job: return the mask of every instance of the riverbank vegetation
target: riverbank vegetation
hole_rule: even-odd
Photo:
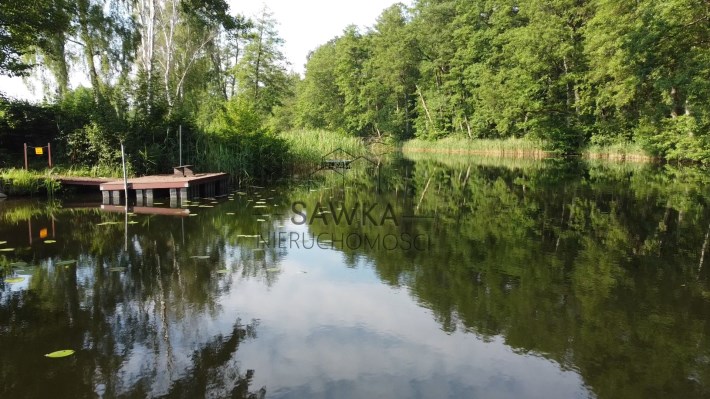
[[[22,167],[24,142],[37,147],[51,142],[55,164],[120,171],[120,144],[124,142],[131,174],[163,173],[179,163],[196,165],[197,169],[229,172],[237,179],[260,179],[282,176],[340,146],[360,150],[369,142],[405,142],[403,150],[494,152],[519,155],[580,154],[592,157],[682,160],[710,163],[710,63],[710,14],[701,0],[614,2],[607,1],[535,0],[521,4],[492,0],[415,0],[409,5],[398,4],[385,9],[371,28],[350,27],[309,54],[303,77],[291,71],[283,52],[276,21],[266,8],[254,19],[233,13],[225,0],[194,1],[176,0],[124,2],[41,0],[34,2],[9,1],[0,5],[1,40],[0,73],[9,76],[35,75],[46,94],[42,103],[34,104],[0,96],[0,167]],[[73,87],[70,77],[81,74],[90,85]],[[30,157],[35,167],[46,159]]]

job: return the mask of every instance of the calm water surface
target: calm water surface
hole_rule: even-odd
[[[181,208],[191,216],[109,213],[87,199],[56,201],[6,201],[0,204],[0,263],[4,277],[0,286],[0,398],[164,397],[169,398],[587,398],[710,397],[710,211],[710,175],[703,171],[665,167],[594,165],[579,163],[420,159],[395,161],[384,166],[322,176],[321,180],[268,187],[245,187],[220,200],[202,199]],[[71,357],[52,359],[43,355],[65,348],[77,351]]]

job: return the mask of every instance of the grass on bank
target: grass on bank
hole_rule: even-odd
[[[463,137],[447,137],[435,141],[431,141],[419,139],[412,139],[402,143],[401,150],[405,153],[427,152],[438,153],[481,155],[544,158],[553,155],[553,153],[545,150],[545,143],[540,141],[535,141],[528,139],[513,138],[501,139],[471,139]]]
[[[615,143],[617,144],[603,145],[591,145],[582,151],[582,156],[589,159],[604,159],[626,161],[624,160],[649,162],[656,159],[643,148],[643,146],[637,143]]]
[[[554,152],[545,150],[546,142],[515,138],[499,139],[471,139],[463,137],[448,137],[434,141],[414,139],[402,143],[402,152],[406,154],[417,153],[427,153],[466,154],[488,156],[515,157],[532,158],[536,159],[556,156]],[[655,159],[638,143],[618,143],[609,145],[591,145],[581,151],[581,156],[590,159],[598,159],[640,161],[648,162]]]
[[[361,138],[350,136],[337,132],[322,130],[297,129],[281,133],[281,137],[286,140],[289,150],[291,156],[291,160],[297,168],[299,163],[318,163],[329,153],[339,148],[355,156],[363,156],[368,155],[368,149],[366,143]]]
[[[122,170],[98,166],[92,167],[55,167],[50,169],[36,170],[27,170],[19,168],[8,168],[0,169],[0,191],[8,195],[17,196],[25,196],[43,193],[52,196],[60,189],[61,185],[54,177],[61,176],[102,177],[122,177]]]

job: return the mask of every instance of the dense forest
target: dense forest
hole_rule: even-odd
[[[295,128],[321,129],[340,135],[397,139],[458,137],[472,139],[532,138],[562,153],[574,153],[589,145],[640,144],[651,154],[671,160],[709,161],[710,91],[710,2],[698,0],[642,0],[631,2],[604,0],[531,0],[523,3],[497,0],[419,0],[386,8],[371,28],[346,27],[341,35],[315,49],[308,57],[304,76],[289,72],[276,22],[266,7],[254,20],[232,13],[225,0],[77,0],[41,0],[30,2],[9,1],[0,4],[0,74],[39,76],[46,96],[42,105],[0,98],[0,161],[16,165],[22,141],[54,142],[72,165],[115,165],[120,159],[119,142],[126,142],[133,173],[155,172],[178,162],[178,131],[183,134],[185,159],[202,166],[250,175],[276,174],[288,164],[289,144],[282,138]],[[76,73],[85,75],[91,86],[73,88],[69,80]]]

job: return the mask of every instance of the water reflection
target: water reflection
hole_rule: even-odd
[[[6,277],[25,277],[25,281],[0,285],[0,395],[27,397],[372,397],[596,397],[700,396],[709,395],[710,358],[707,254],[710,231],[708,176],[703,170],[562,162],[515,162],[425,159],[395,161],[378,170],[354,169],[343,176],[325,174],[320,181],[272,188],[247,187],[223,199],[205,199],[188,205],[190,217],[138,214],[126,215],[63,203],[32,203],[7,201],[0,205],[0,243],[0,262]],[[426,238],[426,249],[356,245],[346,237],[367,238],[403,235]],[[75,356],[64,359],[44,359],[43,354],[66,347],[78,350]],[[320,244],[305,246],[301,243],[321,237]]]

